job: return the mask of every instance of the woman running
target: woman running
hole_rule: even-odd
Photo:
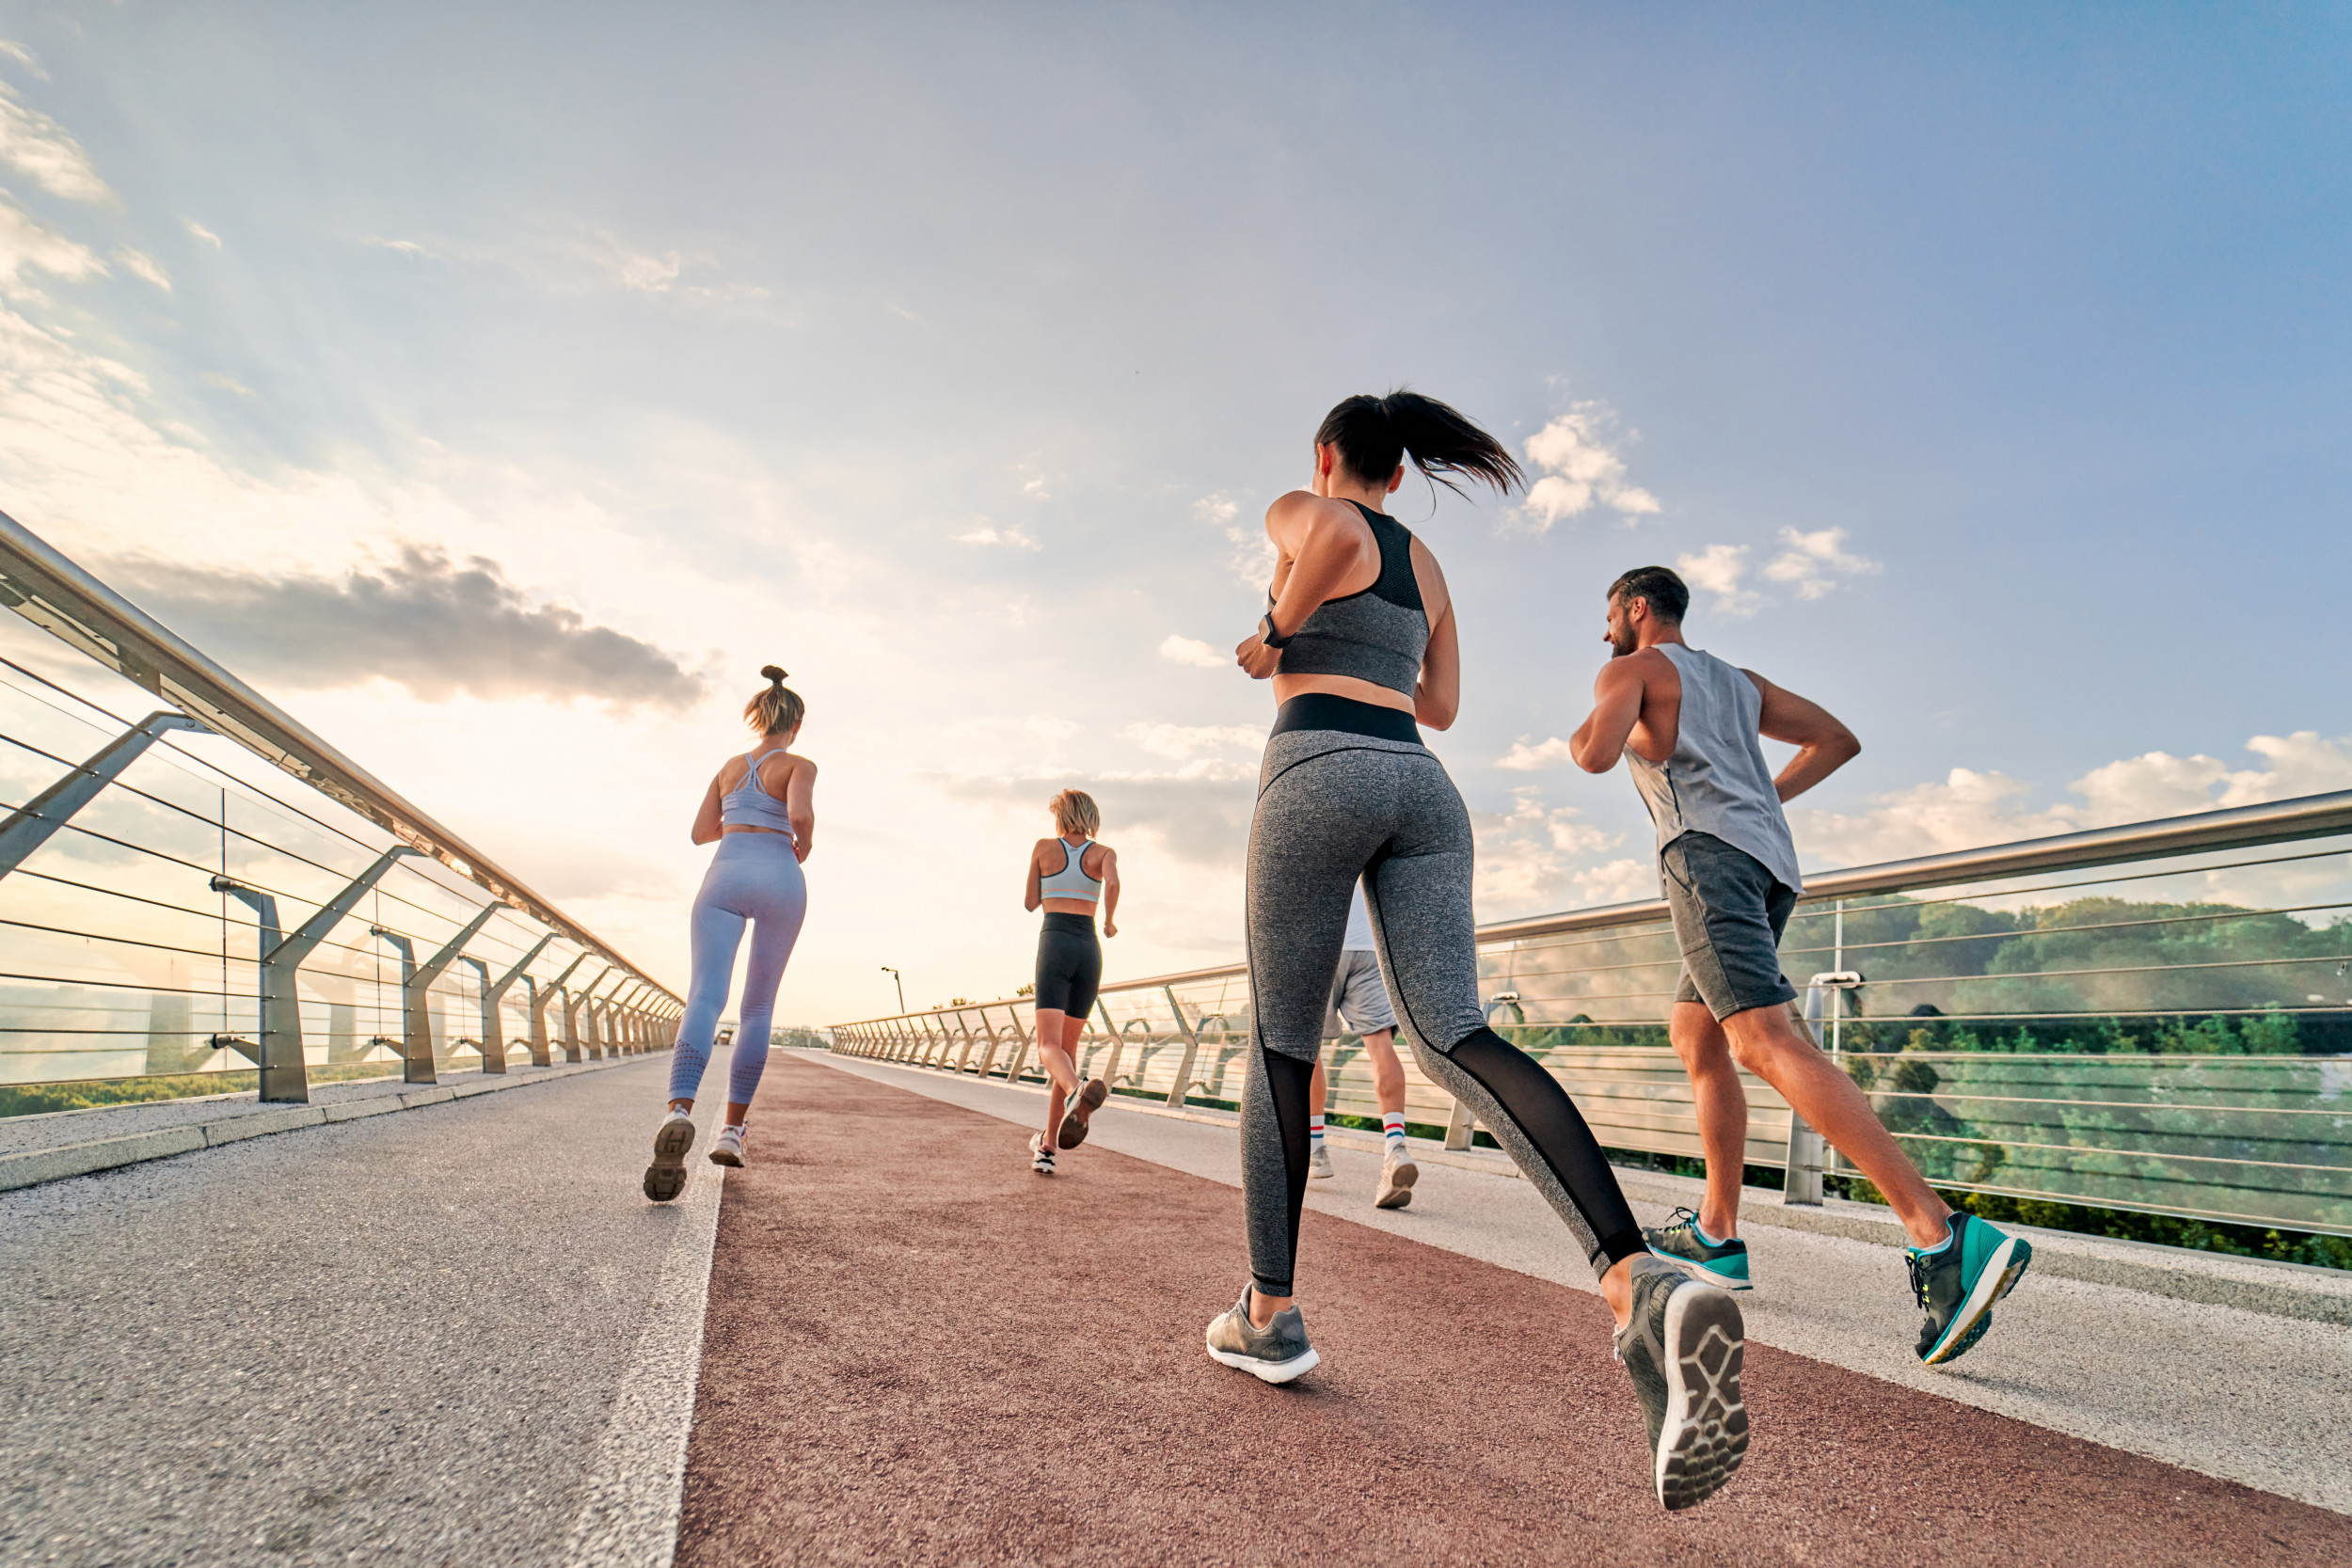
[[[748,923],[753,940],[732,1055],[724,1124],[708,1157],[715,1164],[738,1168],[744,1164],[745,1119],[768,1058],[775,994],[805,915],[806,891],[801,865],[812,848],[815,763],[789,751],[803,721],[804,702],[783,684],[787,673],[771,664],[760,671],[770,684],[745,705],[744,720],[760,741],[750,752],[729,760],[714,777],[691,828],[693,844],[719,844],[691,911],[691,979],[675,1039],[668,1114],[657,1133],[643,1190],[655,1202],[672,1201],[686,1186],[685,1158],[696,1137],[691,1113],[728,991],[737,951]]]
[[[1054,1175],[1056,1148],[1074,1148],[1086,1139],[1091,1116],[1107,1097],[1108,1086],[1100,1077],[1080,1085],[1073,1053],[1099,990],[1103,960],[1092,920],[1097,903],[1102,904],[1104,937],[1116,937],[1115,912],[1120,892],[1116,852],[1094,839],[1102,821],[1096,802],[1084,792],[1065,788],[1049,802],[1058,834],[1036,842],[1028,866],[1025,909],[1044,911],[1038,952],[1034,993],[1036,1035],[1040,1062],[1050,1077],[1045,1127],[1029,1143],[1033,1169],[1042,1175]]]
[[[1669,1510],[1688,1507],[1717,1490],[1742,1460],[1749,1428],[1739,1392],[1743,1324],[1731,1297],[1651,1257],[1605,1156],[1575,1106],[1549,1073],[1486,1026],[1478,992],[1471,898],[1472,834],[1465,805],[1416,726],[1450,727],[1460,700],[1457,624],[1443,575],[1429,547],[1379,508],[1402,482],[1406,457],[1434,482],[1468,475],[1503,493],[1525,479],[1504,448],[1450,406],[1415,393],[1349,397],[1327,415],[1315,437],[1312,486],[1275,500],[1264,525],[1279,552],[1267,615],[1235,652],[1251,678],[1272,678],[1279,710],[1263,760],[1249,848],[1246,919],[1254,1020],[1240,1120],[1251,1281],[1237,1305],[1208,1325],[1209,1354],[1271,1383],[1288,1382],[1318,1364],[1294,1299],[1294,1265],[1309,1158],[1310,1085],[1355,881],[1363,879],[1380,966],[1421,1067],[1488,1128],[1585,1248],[1617,1323],[1616,1353],[1630,1372],[1647,1422],[1656,1495]]]

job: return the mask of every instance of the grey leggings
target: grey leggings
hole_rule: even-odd
[[[1263,1295],[1290,1296],[1309,1155],[1309,1086],[1356,879],[1362,876],[1386,984],[1422,1071],[1466,1104],[1569,1226],[1598,1273],[1645,1248],[1637,1225],[1603,1153],[1571,1100],[1546,1069],[1486,1027],[1478,994],[1471,903],[1472,837],[1467,811],[1439,762],[1422,745],[1342,729],[1277,729],[1265,752],[1250,842],[1247,927],[1252,983],[1253,1041],[1241,1111],[1244,1187],[1254,1284]]]

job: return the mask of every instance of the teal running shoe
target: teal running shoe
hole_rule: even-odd
[[[1643,1228],[1643,1239],[1654,1255],[1678,1266],[1701,1281],[1727,1291],[1752,1290],[1746,1243],[1736,1239],[1721,1243],[1710,1242],[1699,1232],[1697,1212],[1688,1208],[1677,1208],[1665,1227]]]
[[[1992,1325],[1991,1309],[2013,1289],[2032,1259],[2030,1244],[1964,1212],[1954,1212],[1949,1222],[1951,1241],[1932,1253],[1907,1247],[1905,1256],[1915,1294],[1927,1314],[1916,1349],[1920,1360],[1929,1366],[1948,1364],[1969,1350]]]

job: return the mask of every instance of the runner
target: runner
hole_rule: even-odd
[[[1622,755],[1656,826],[1662,884],[1684,962],[1670,1019],[1670,1037],[1692,1079],[1708,1174],[1701,1209],[1645,1235],[1654,1249],[1702,1277],[1740,1290],[1748,1287],[1746,1249],[1737,1235],[1748,1110],[1734,1061],[1772,1086],[1883,1194],[1914,1242],[1907,1253],[1913,1290],[1927,1315],[1916,1348],[1919,1360],[1934,1366],[1958,1358],[1991,1326],[1990,1308],[2010,1291],[2031,1259],[2030,1244],[1946,1206],[1880,1123],[1858,1086],[1800,1031],[1787,1006],[1796,994],[1779,967],[1777,943],[1803,886],[1783,806],[1858,753],[1859,742],[1823,708],[1685,642],[1680,626],[1690,595],[1679,577],[1662,566],[1629,570],[1609,589],[1606,637],[1613,654],[1595,683],[1595,709],[1570,739],[1573,760],[1591,773],[1607,772]],[[1800,748],[1775,779],[1766,763],[1759,736]]]
[[[1375,1099],[1383,1118],[1383,1165],[1374,1202],[1378,1209],[1401,1209],[1409,1205],[1419,1172],[1406,1146],[1404,1072],[1393,1045],[1397,1022],[1378,967],[1367,904],[1359,882],[1351,898],[1339,966],[1322,1035],[1327,1042],[1351,1031],[1360,1037],[1373,1065]],[[1330,1179],[1334,1173],[1326,1140],[1327,1082],[1325,1063],[1319,1052],[1310,1089],[1311,1180]]]
[[[1065,788],[1049,802],[1057,829],[1057,836],[1037,841],[1028,866],[1025,909],[1044,911],[1038,952],[1034,1001],[1039,1060],[1050,1078],[1044,1129],[1028,1142],[1035,1172],[1054,1175],[1056,1150],[1075,1148],[1086,1139],[1092,1113],[1107,1099],[1108,1086],[1100,1077],[1080,1085],[1073,1053],[1099,990],[1103,959],[1092,919],[1097,903],[1102,903],[1104,937],[1116,937],[1115,912],[1120,892],[1116,852],[1094,839],[1101,823],[1097,803],[1085,792]]]
[[[727,998],[735,957],[748,923],[753,940],[732,1053],[724,1124],[708,1157],[716,1164],[739,1168],[744,1163],[745,1120],[768,1058],[775,994],[805,915],[806,893],[801,864],[812,849],[815,763],[789,751],[804,720],[803,700],[783,685],[787,673],[771,664],[759,672],[770,683],[746,705],[742,716],[760,741],[750,753],[728,760],[712,781],[691,831],[694,845],[719,844],[691,912],[691,976],[684,1012],[677,1028],[667,1117],[656,1134],[653,1162],[644,1174],[644,1194],[656,1202],[673,1201],[687,1185],[684,1160],[697,1136],[691,1114]]]
[[[1471,901],[1472,840],[1467,811],[1441,766],[1421,743],[1416,720],[1443,730],[1454,721],[1459,696],[1457,629],[1443,574],[1426,546],[1377,508],[1402,483],[1406,457],[1435,482],[1463,474],[1503,490],[1525,482],[1517,464],[1492,437],[1440,402],[1404,391],[1349,398],[1331,411],[1315,436],[1312,488],[1278,499],[1265,520],[1279,555],[1268,615],[1235,652],[1248,674],[1272,679],[1279,710],[1263,760],[1249,848],[1246,922],[1254,1012],[1240,1123],[1251,1279],[1237,1304],[1207,1327],[1208,1354],[1271,1383],[1289,1382],[1319,1363],[1293,1297],[1298,1224],[1309,1163],[1309,1094],[1352,888],[1362,878],[1380,960],[1422,1068],[1487,1126],[1582,1244],[1619,1327],[1615,1341],[1646,1417],[1654,1492],[1668,1509],[1687,1508],[1718,1489],[1744,1456],[1749,1421],[1739,1397],[1742,1324],[1732,1297],[1652,1258],[1601,1149],[1556,1079],[1486,1026],[1478,993]]]

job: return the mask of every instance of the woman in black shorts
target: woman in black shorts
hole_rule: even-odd
[[[1095,1005],[1103,962],[1092,919],[1098,901],[1103,911],[1103,936],[1116,937],[1115,911],[1120,890],[1115,851],[1094,839],[1102,819],[1096,802],[1084,792],[1066,788],[1050,801],[1058,834],[1039,840],[1030,854],[1025,909],[1044,911],[1037,960],[1034,1004],[1039,1059],[1051,1080],[1044,1130],[1030,1140],[1033,1169],[1044,1176],[1054,1174],[1056,1148],[1075,1148],[1086,1137],[1091,1114],[1107,1097],[1108,1085],[1099,1078],[1080,1085],[1073,1049]]]

